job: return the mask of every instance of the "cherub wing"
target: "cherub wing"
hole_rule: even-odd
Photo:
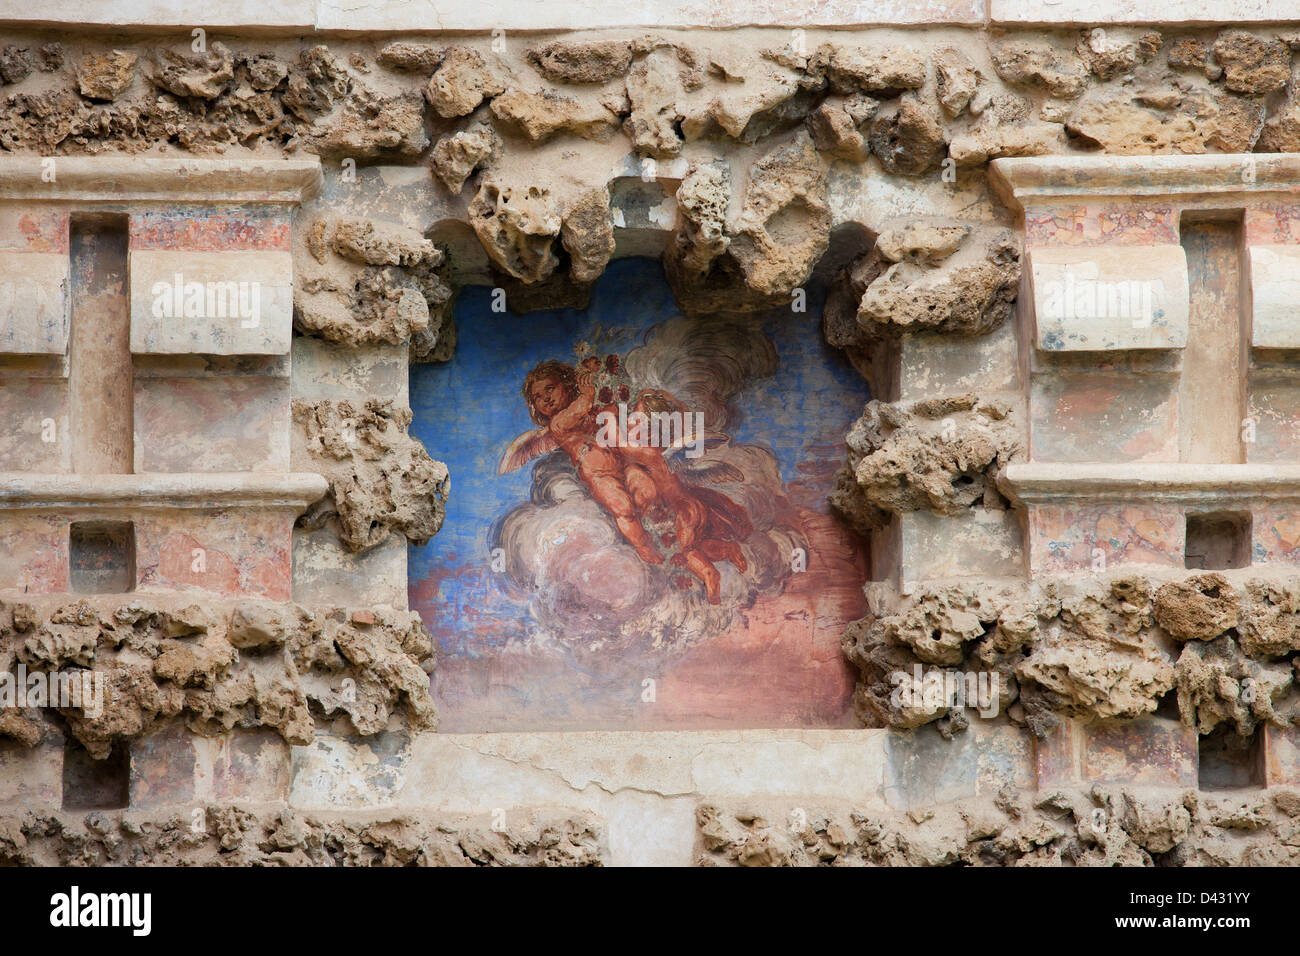
[[[685,447],[683,442],[678,441],[663,452],[673,471],[694,481],[702,481],[710,483],[741,482],[745,480],[743,472],[732,464],[701,457],[693,459],[685,455],[675,454]],[[704,453],[729,442],[729,436],[713,433],[706,433],[703,440]]]
[[[533,459],[556,450],[559,446],[547,428],[537,428],[523,433],[513,440],[503,455],[498,466],[498,474],[502,475],[514,471]]]

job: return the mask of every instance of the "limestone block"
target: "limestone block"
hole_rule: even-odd
[[[923,400],[939,395],[955,395],[973,392],[985,395],[991,392],[1016,391],[1019,387],[1016,324],[1008,320],[986,335],[960,338],[942,334],[910,334],[901,336],[900,401]]]
[[[1249,206],[1244,210],[1243,239],[1247,247],[1281,245],[1292,246],[1300,244],[1300,204],[1286,201],[1276,202],[1260,201]]]
[[[1032,789],[1036,782],[1035,744],[1032,734],[1028,731],[1003,722],[973,719],[967,732],[974,735],[977,764],[977,789],[980,794],[993,794],[1008,785],[1021,790]]]
[[[1192,9],[1180,0],[1113,0],[1101,4],[1094,0],[1064,0],[1050,5],[1037,0],[989,0],[990,19],[995,23],[1016,24],[1170,24],[1187,24],[1196,26],[1220,21],[1265,22],[1293,18],[1296,10],[1289,0],[1206,0]]]
[[[267,204],[219,204],[201,206],[176,202],[133,211],[129,216],[130,247],[131,251],[164,250],[196,252],[246,251],[291,251],[292,217],[284,207]]]
[[[1032,203],[1025,209],[1025,235],[1028,248],[1067,246],[1074,248],[1108,246],[1143,247],[1158,245],[1179,245],[1179,209],[1170,205],[1137,205],[1131,200],[1116,201],[1073,194],[1065,205]]]
[[[138,513],[135,518],[138,590],[178,590],[210,592],[226,596],[253,596],[282,601],[290,599],[292,513],[281,511],[243,511],[214,509]]]
[[[1185,726],[1178,720],[1151,716],[1134,720],[1090,725],[1086,727],[1083,768],[1085,781],[1140,786],[1196,787],[1198,778],[1198,738],[1195,728]]]
[[[184,251],[133,248],[129,255],[131,298],[131,351],[136,354],[280,355],[289,353],[292,330],[292,253],[272,250]]]
[[[1300,728],[1295,727],[1281,728],[1269,723],[1261,725],[1261,744],[1263,753],[1264,786],[1300,786]]]
[[[1198,739],[1195,728],[1186,727],[1178,720],[1151,716],[1133,720],[1091,723],[1068,720],[1036,745],[1037,785],[1039,790],[1103,783],[1139,786],[1196,787],[1198,778]]]
[[[44,808],[57,808],[61,805],[64,741],[60,735],[54,734],[30,748],[12,740],[0,741],[0,807]]]
[[[1189,287],[1185,252],[1178,244],[1144,246],[1062,247],[1034,247],[1029,250],[1031,295],[1035,321],[1035,345],[1046,351],[1093,351],[1182,348],[1186,345],[1189,316]]]
[[[293,599],[300,604],[360,606],[380,604],[406,609],[408,600],[407,577],[408,542],[402,535],[392,535],[381,545],[362,553],[356,553],[344,548],[333,528],[325,527],[313,530],[295,528],[293,536]]]
[[[1165,462],[1179,460],[1179,381],[1175,372],[1148,372],[1119,368],[1075,368],[1051,374],[1044,372],[1032,376],[1030,396],[1030,447],[1033,460],[1072,462],[1097,461],[1136,461]]]
[[[1180,508],[1163,504],[1120,504],[1097,502],[1089,505],[1050,504],[1030,505],[1028,511],[1030,573],[1063,573],[1083,571],[1104,571],[1118,566],[1135,564],[1182,568],[1186,521]]]
[[[172,723],[132,743],[130,754],[129,801],[131,809],[150,809],[165,806],[194,806],[214,802],[261,803],[284,802],[288,796],[290,776],[290,748],[275,731],[238,729],[215,737],[204,737],[193,734],[182,723]]]
[[[910,731],[890,731],[887,740],[887,765],[884,796],[891,806],[904,810],[916,807],[932,806],[974,796],[978,793],[978,749],[973,733],[956,734],[950,739],[944,739],[933,725],[925,725]]]
[[[25,471],[47,473],[71,472],[73,443],[70,429],[69,405],[70,399],[67,375],[48,376],[48,370],[22,364],[0,367],[0,420],[6,423],[0,435],[0,471]]]
[[[358,405],[375,396],[391,397],[398,405],[409,406],[409,349],[405,344],[396,346],[383,343],[364,346],[346,346],[309,336],[300,335],[293,339],[292,398],[308,401],[333,400],[348,400]]]
[[[0,590],[24,593],[55,593],[69,590],[69,520],[58,516],[21,513],[0,514]]]
[[[595,4],[581,0],[565,0],[540,4],[512,4],[498,0],[489,3],[467,4],[454,0],[435,0],[417,5],[394,6],[390,0],[320,0],[316,20],[317,30],[355,30],[361,22],[374,31],[490,31],[505,22],[511,30],[532,31],[626,27],[708,27],[720,29],[754,25],[793,27],[880,24],[959,23],[982,24],[986,0],[932,0],[923,4],[899,0],[883,0],[865,7],[854,0],[829,0],[813,5],[797,0],[771,0],[722,4],[697,0],[667,0],[650,4],[625,0]]]
[[[138,367],[134,385],[135,472],[186,472],[289,471],[290,454],[290,379],[281,375],[227,374],[189,370],[183,375],[142,375]]]
[[[1252,245],[1249,250],[1252,315],[1251,345],[1256,348],[1300,348],[1300,313],[1296,310],[1300,299],[1300,246],[1282,245]]]
[[[1300,507],[1293,503],[1282,503],[1275,505],[1261,505],[1252,509],[1252,565],[1300,566]]]
[[[1013,510],[996,510],[974,507],[957,516],[936,515],[928,511],[909,512],[899,516],[902,538],[902,580],[911,584],[931,579],[968,576],[989,577],[1020,577],[1024,575],[1023,534],[1018,513]]]
[[[67,253],[45,253],[0,251],[0,353],[32,355],[64,355],[68,349],[70,320],[69,272],[70,261]]]
[[[394,796],[405,782],[405,770],[411,758],[410,738],[400,733],[384,733],[356,740],[318,733],[310,745],[292,747],[292,782],[289,798],[290,806],[341,809],[391,807]]]
[[[1300,461],[1300,370],[1292,369],[1271,370],[1253,370],[1249,373],[1247,392],[1248,403],[1247,414],[1253,426],[1253,439],[1243,442],[1248,463],[1287,463]]]

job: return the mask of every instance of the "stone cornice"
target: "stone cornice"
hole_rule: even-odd
[[[1027,462],[1009,465],[999,477],[998,489],[1017,505],[1104,502],[1159,502],[1178,505],[1228,507],[1248,501],[1275,500],[1300,501],[1300,465],[1272,464],[1127,463],[1117,464]]]
[[[1056,0],[1049,4],[1039,0],[877,0],[871,4],[850,0],[736,0],[723,4],[699,0],[606,0],[598,3],[591,0],[485,0],[476,4],[455,0],[288,0],[276,3],[239,0],[205,9],[197,22],[192,11],[180,4],[134,0],[47,0],[42,4],[9,4],[0,11],[0,24],[70,28],[101,26],[189,30],[199,23],[209,30],[241,28],[253,32],[478,31],[580,30],[619,27],[729,28],[746,26],[855,28],[865,25],[1094,25],[1117,24],[1170,25],[1294,21],[1298,17],[1292,0],[1204,0],[1192,5],[1183,0]]]
[[[0,158],[0,200],[118,203],[147,202],[190,203],[252,203],[297,204],[313,197],[320,191],[322,176],[319,159],[220,159],[144,158],[121,155],[96,157]]]
[[[325,495],[329,485],[323,476],[313,473],[191,473],[119,475],[71,475],[0,472],[0,511],[126,510],[144,511],[239,508],[259,510],[302,510]]]
[[[1128,156],[1051,156],[994,159],[990,164],[990,181],[1000,197],[1011,209],[1022,210],[1028,205],[1046,205],[1088,199],[1118,198],[1169,199],[1192,200],[1198,197],[1240,197],[1264,194],[1287,194],[1300,199],[1300,154],[1259,153],[1255,154]]]

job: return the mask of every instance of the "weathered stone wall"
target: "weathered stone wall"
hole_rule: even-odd
[[[0,39],[0,268],[14,281],[0,341],[0,404],[15,427],[0,443],[0,671],[107,675],[103,711],[51,706],[0,709],[0,858],[19,863],[837,864],[1237,864],[1292,861],[1299,778],[1300,528],[1300,327],[1290,315],[1300,213],[1300,109],[1300,28],[1264,3],[1248,23],[1169,10],[1097,12],[970,0],[848,24],[853,11],[665,5],[654,14],[524,7],[506,25],[479,21],[469,4],[368,17],[306,2],[213,24],[202,35],[114,10],[103,23],[151,32],[92,31],[82,10],[56,31],[9,17]],[[406,603],[406,548],[438,533],[456,478],[408,433],[408,365],[453,356],[457,289],[491,284],[515,312],[584,303],[612,257],[658,256],[683,312],[698,316],[784,307],[811,282],[831,283],[822,331],[869,380],[874,398],[850,433],[833,507],[872,543],[871,613],[843,636],[863,728],[856,731],[439,736],[426,689],[433,647]],[[219,280],[237,259],[272,292],[251,327],[159,322],[143,290],[181,270]],[[70,525],[131,521],[133,594],[79,594]],[[1051,290],[1083,269],[1096,282],[1159,284],[1158,310],[1139,318],[1053,312]],[[89,286],[72,268],[77,238],[121,219],[128,281],[108,258]],[[100,416],[84,367],[110,362],[131,384],[127,402]],[[998,678],[984,718],[929,692],[976,675]],[[129,333],[129,354],[76,334],[89,308]],[[70,438],[92,433],[102,446],[87,453]]]

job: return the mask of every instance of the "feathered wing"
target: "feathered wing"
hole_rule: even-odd
[[[713,484],[732,482],[740,483],[745,480],[744,473],[734,465],[725,462],[702,460],[694,463],[677,456],[670,463],[670,467],[680,476],[695,484],[702,482]]]
[[[560,447],[547,428],[537,428],[523,433],[513,440],[503,455],[498,466],[498,474],[502,475],[516,470],[533,459],[549,453]]]

